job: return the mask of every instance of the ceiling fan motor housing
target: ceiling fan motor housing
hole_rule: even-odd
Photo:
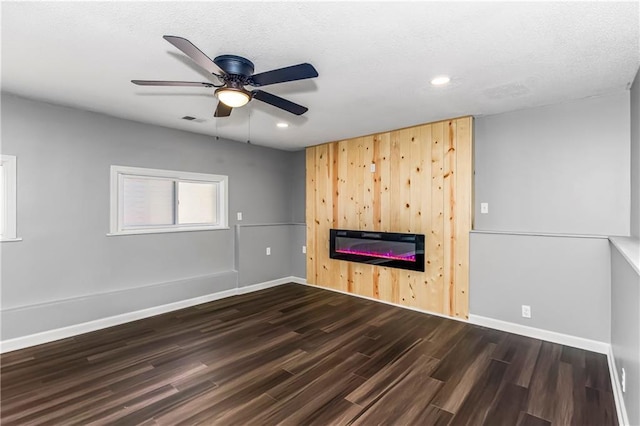
[[[214,58],[214,63],[220,68],[227,74],[236,75],[247,76],[247,77],[252,75],[254,71],[254,64],[249,60],[245,58],[239,56],[233,55],[221,55]]]

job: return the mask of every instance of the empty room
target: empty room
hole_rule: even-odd
[[[193,2],[3,1],[1,5],[0,274],[0,422],[4,425],[335,425],[640,426],[640,2],[443,2],[207,1]]]

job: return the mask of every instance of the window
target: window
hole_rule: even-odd
[[[227,229],[227,196],[228,176],[117,166],[111,166],[111,235],[188,231],[222,229]]]
[[[2,155],[0,157],[0,241],[12,241],[19,240],[16,235],[16,156]]]

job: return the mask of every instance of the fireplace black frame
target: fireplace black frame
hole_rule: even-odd
[[[336,229],[330,229],[330,258],[335,259],[395,268],[411,270],[424,272],[425,268],[424,250],[425,244],[425,236],[421,234],[391,233],[387,232],[364,231]],[[336,251],[336,244],[335,242],[337,237],[342,237],[360,239],[364,241],[387,241],[409,243],[415,244],[415,261],[402,260],[385,258],[372,255],[365,255],[348,253],[341,253]]]

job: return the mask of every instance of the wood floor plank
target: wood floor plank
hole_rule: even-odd
[[[553,417],[555,403],[557,384],[559,375],[560,357],[562,349],[561,345],[548,342],[543,342],[535,365],[533,376],[531,380],[527,412],[535,417],[550,421]]]
[[[551,426],[551,423],[548,421],[529,414],[524,412],[522,412],[516,425],[519,426]]]
[[[419,361],[411,364],[401,377],[389,386],[368,404],[354,421],[354,425],[385,424],[399,424],[403,425],[418,424],[418,419],[428,417],[426,412],[430,410],[430,401],[444,383],[430,377],[431,372],[436,361],[432,358],[427,358],[422,355]]]
[[[515,335],[511,335],[498,344],[492,358],[510,363],[505,376],[505,381],[527,388],[529,386],[538,355],[542,344],[541,340]]]
[[[519,419],[520,413],[526,409],[526,405],[528,394],[528,389],[509,382],[504,382],[488,412],[483,424],[487,426],[500,425],[515,425]],[[509,370],[507,369],[505,377]]]
[[[472,387],[457,411],[450,424],[462,426],[480,425],[484,424],[488,413],[491,408],[495,403],[500,390],[507,367],[506,363],[491,359],[488,364],[487,368]]]
[[[0,360],[0,421],[3,425],[46,424],[190,425],[195,424],[244,425],[345,425],[349,424],[448,425],[466,424],[539,426],[546,425],[618,425],[606,356],[446,319],[308,286],[287,284],[257,292],[240,295],[1,355]]]

